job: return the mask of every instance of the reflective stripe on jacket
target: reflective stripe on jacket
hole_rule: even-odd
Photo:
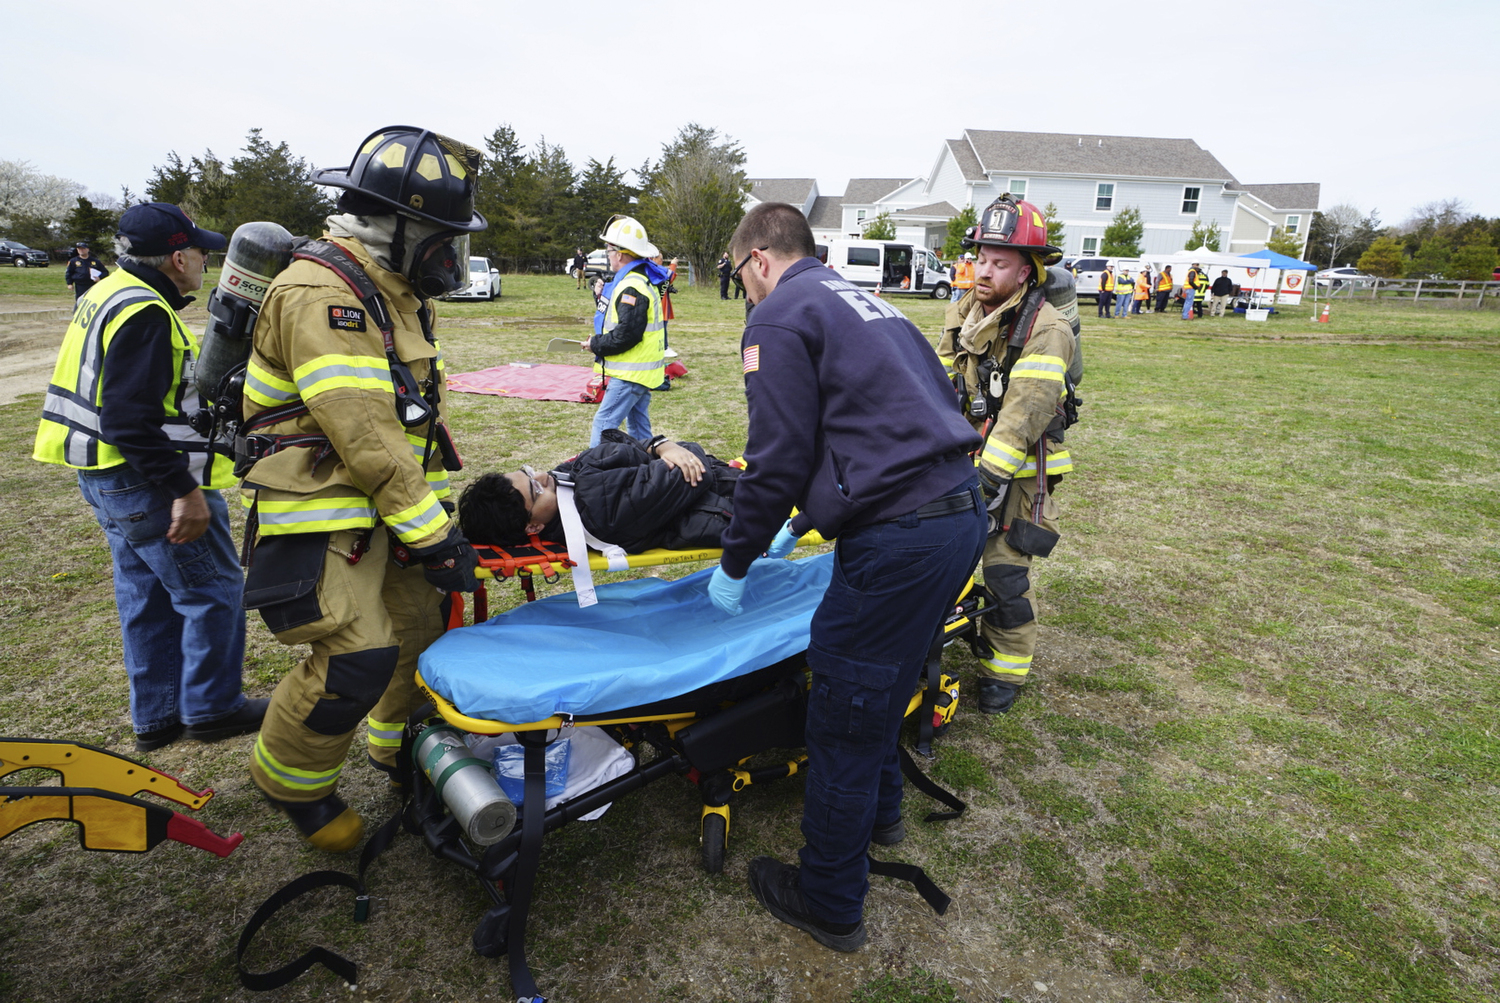
[[[974,284],[974,262],[967,260],[960,260],[955,267],[955,276],[953,282],[953,287],[961,289],[971,289]]]
[[[402,543],[418,548],[440,544],[452,530],[452,521],[440,501],[450,493],[439,450],[434,445],[424,469],[428,424],[405,428],[396,414],[394,389],[382,334],[357,297],[336,273],[315,261],[296,260],[271,283],[256,327],[245,387],[246,417],[301,399],[308,411],[266,428],[267,435],[325,435],[333,452],[318,459],[318,445],[286,449],[258,460],[245,477],[243,488],[254,491],[261,535],[367,529],[383,522]],[[423,306],[405,278],[380,267],[357,240],[341,237],[335,242],[360,264],[385,299],[394,327],[394,352],[420,386],[437,386],[439,422],[444,418],[442,352],[437,344],[426,339],[417,310]]]
[[[170,319],[172,335],[172,381],[162,401],[164,433],[187,455],[189,472],[198,484],[213,488],[231,487],[235,483],[230,459],[212,452],[206,440],[189,426],[190,415],[200,406],[200,398],[191,380],[197,342],[176,312],[146,283],[122,267],[96,284],[79,300],[64,338],[43,406],[43,414],[32,455],[35,460],[82,469],[107,469],[127,463],[120,450],[101,438],[102,394],[105,358],[115,336],[125,322],[152,304],[159,304]]]
[[[620,322],[618,310],[622,296],[632,295],[645,296],[647,303],[647,321],[640,342],[619,354],[603,357],[602,365],[596,361],[595,370],[607,376],[655,388],[665,381],[665,329],[659,292],[639,269],[631,269],[613,286],[602,324],[602,331],[612,331]]]

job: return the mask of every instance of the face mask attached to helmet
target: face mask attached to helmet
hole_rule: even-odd
[[[408,277],[419,296],[425,299],[446,295],[466,286],[469,281],[468,263],[470,255],[470,234],[449,232],[435,235],[424,240],[416,247]]]

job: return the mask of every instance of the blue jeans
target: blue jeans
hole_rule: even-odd
[[[961,488],[975,499],[975,509],[919,521],[913,516],[847,531],[838,539],[833,577],[812,620],[808,662],[812,675],[806,724],[808,768],[802,825],[805,844],[800,852],[802,893],[813,915],[828,922],[858,922],[868,887],[866,852],[874,826],[899,819],[902,790],[897,744],[903,717],[945,613],[975,568],[985,545],[986,524],[976,480]]]
[[[591,432],[590,447],[600,445],[603,430],[617,428],[628,419],[628,434],[643,442],[653,437],[649,415],[651,389],[643,385],[627,381],[618,377],[611,377],[595,417]]]
[[[1132,294],[1116,292],[1115,317],[1118,318],[1128,315],[1132,301]]]
[[[1190,319],[1193,314],[1193,305],[1196,291],[1192,289],[1188,289],[1184,291],[1181,319]]]
[[[241,602],[243,579],[231,537],[226,504],[217,490],[203,490],[210,512],[209,527],[201,537],[187,544],[170,544],[166,539],[173,499],[168,492],[143,477],[127,464],[103,470],[79,470],[79,487],[105,533],[111,550],[134,732],[144,733],[182,724],[199,725],[236,713],[243,705],[242,676],[246,621]]]

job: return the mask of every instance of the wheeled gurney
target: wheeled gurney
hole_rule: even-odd
[[[451,629],[421,656],[417,680],[432,702],[412,716],[403,739],[400,773],[411,794],[401,824],[422,837],[431,852],[472,872],[491,903],[473,934],[473,946],[482,956],[508,955],[512,987],[521,999],[540,999],[525,958],[525,934],[543,836],[665,776],[682,774],[699,787],[702,862],[711,873],[724,868],[732,797],[748,786],[793,775],[801,768],[807,685],[806,653],[811,619],[833,572],[832,553],[796,560],[759,560],[751,567],[741,616],[731,617],[713,607],[707,596],[708,569],[676,581],[647,578],[601,585],[595,606],[580,608],[572,592],[548,596],[485,620],[482,593],[476,596],[474,626]],[[414,752],[435,720],[473,736],[513,735],[524,756],[524,791],[514,828],[486,846],[478,844],[440,796],[441,777],[428,777]],[[545,756],[548,744],[584,725],[601,728],[632,757],[629,771],[547,808]],[[955,602],[931,649],[923,676],[906,709],[918,722],[918,750],[930,757],[929,742],[946,728],[957,707],[958,682],[941,671],[943,645],[970,633],[986,605],[983,590],[971,584]],[[567,558],[544,545],[518,553],[480,548],[483,565],[493,577],[561,572]],[[871,873],[909,880],[939,912],[948,898],[913,865],[871,861]],[[948,807],[928,820],[958,817],[965,805],[926,778],[902,749],[903,771],[912,783]],[[711,560],[719,551],[632,555],[639,565]],[[373,837],[361,861],[361,879],[346,882],[362,891],[362,870],[395,834],[394,820]],[[280,900],[294,896],[278,893],[241,937],[241,949]]]
[[[806,651],[811,619],[832,574],[832,553],[799,560],[761,560],[752,565],[741,616],[729,617],[711,605],[706,592],[709,570],[672,582],[650,578],[601,586],[598,605],[581,611],[571,594],[548,597],[444,636],[421,657],[418,679],[445,722],[474,735],[513,734],[526,751],[526,792],[515,832],[472,856],[470,865],[494,901],[473,935],[476,950],[488,956],[508,952],[516,992],[535,994],[524,956],[525,923],[542,835],[668,774],[683,774],[698,785],[702,798],[700,826],[703,865],[713,873],[724,867],[732,795],[755,783],[792,776],[805,761],[799,750],[781,762],[750,769],[746,761],[768,749],[800,750],[806,709]],[[635,769],[543,813],[543,757],[548,735],[582,725],[602,726],[635,755]],[[956,709],[958,684],[940,670],[943,644],[971,632],[983,605],[982,590],[971,587],[956,602],[933,646],[921,687],[912,694],[906,713],[918,716],[919,747],[925,755],[932,736],[944,730]],[[431,829],[456,828],[420,771],[414,771],[416,813],[433,844]],[[913,880],[935,906],[946,906],[946,898],[913,867],[872,863],[872,871]],[[951,809],[929,817],[954,818],[964,806],[911,766],[906,776]],[[669,563],[672,554],[639,555],[640,563]],[[693,561],[717,556],[717,552],[693,553]]]

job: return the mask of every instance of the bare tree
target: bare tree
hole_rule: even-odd
[[[1327,249],[1328,254],[1328,268],[1334,267],[1339,251],[1343,249],[1357,236],[1367,217],[1359,208],[1347,203],[1341,203],[1320,214],[1317,222],[1319,228],[1317,245],[1319,250]],[[1310,234],[1309,247],[1313,247],[1313,240]]]

